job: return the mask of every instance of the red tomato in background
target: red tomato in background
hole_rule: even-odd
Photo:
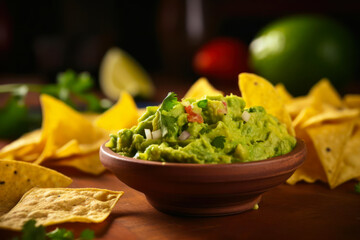
[[[194,58],[193,64],[195,72],[203,76],[220,80],[236,80],[239,73],[241,72],[248,71],[248,47],[242,42],[236,39],[228,37],[219,37],[221,38],[216,38],[205,44],[196,54]]]

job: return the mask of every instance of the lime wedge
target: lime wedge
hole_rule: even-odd
[[[100,86],[104,94],[109,98],[115,101],[117,100],[121,92],[122,91],[126,91],[133,96],[139,96],[145,98],[149,98],[153,96],[155,90],[152,82],[146,71],[142,68],[138,62],[127,53],[119,48],[115,47],[108,50],[103,59],[100,68]]]

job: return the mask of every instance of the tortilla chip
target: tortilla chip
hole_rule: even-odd
[[[332,85],[328,79],[324,78],[325,79],[322,79],[316,84],[312,87],[309,93],[309,96],[316,99],[317,102],[326,103],[338,108],[342,107],[343,105],[340,95],[338,93]]]
[[[25,134],[18,139],[12,142],[4,147],[0,150],[0,158],[5,159],[21,159],[21,160],[28,155],[31,155],[35,153],[40,151],[41,147],[40,143],[41,135],[41,130],[35,130],[33,131]],[[26,161],[33,161],[37,158],[31,158]]]
[[[100,189],[88,188],[79,189],[65,188],[33,188],[24,195],[16,206],[8,213],[0,217],[0,228],[15,230],[21,230],[23,224],[30,219],[36,220],[37,225],[47,226],[67,222],[93,222],[98,223],[104,221],[108,216],[115,205],[123,193],[123,192]]]
[[[298,114],[305,108],[308,107],[312,107],[312,105],[313,99],[307,96],[301,96],[303,97],[298,97],[293,99],[291,102],[287,103],[285,107],[286,109],[289,113],[292,119],[295,119]]]
[[[77,155],[66,158],[55,160],[57,161],[51,161],[50,166],[49,164],[50,167],[55,166],[66,166],[73,167],[83,172],[95,175],[99,175],[105,171],[105,168],[100,161],[99,157],[99,153],[100,152],[96,151],[85,155]]]
[[[72,180],[64,175],[60,173],[50,169],[36,165],[24,162],[11,160],[0,160],[0,215],[1,215],[13,208],[23,195],[26,192],[33,187],[65,187],[71,184]]]
[[[302,125],[303,129],[304,128],[314,125],[326,122],[337,122],[347,120],[352,120],[358,117],[359,115],[359,110],[355,109],[332,109],[319,114],[313,116],[305,121]]]
[[[287,183],[293,185],[302,180],[309,183],[313,183],[319,180],[323,182],[327,182],[327,178],[322,165],[319,159],[315,148],[308,135],[304,129],[295,128],[296,133],[298,137],[302,139],[306,142],[307,152],[306,158],[304,164],[294,172],[294,173],[287,181]]]
[[[112,133],[116,132],[120,129],[126,128],[130,128],[137,124],[137,119],[139,118],[139,114],[134,100],[131,95],[126,92],[122,92],[119,99],[117,103],[104,113],[99,116],[95,121],[95,125],[107,131]]]
[[[292,124],[296,132],[296,128],[301,125],[309,119],[314,116],[318,114],[318,110],[312,107],[307,107],[302,110],[301,111],[296,117],[293,121]]]
[[[360,94],[348,94],[344,96],[344,102],[347,107],[352,108],[356,108],[360,109]]]
[[[292,95],[287,91],[284,85],[285,84],[279,83],[275,86],[275,88],[278,94],[282,99],[283,102],[287,104],[288,103],[290,103],[293,99]]]
[[[330,187],[333,188],[336,182],[336,177],[338,173],[340,164],[343,159],[344,147],[349,139],[352,132],[354,126],[354,122],[346,122],[342,123],[331,123],[313,127],[308,128],[307,131],[313,143],[318,155],[326,174]]]
[[[67,145],[70,146],[72,150],[72,154],[79,154],[91,152],[99,148],[100,146],[108,137],[106,132],[96,127],[88,120],[80,114],[59,100],[47,95],[41,95],[41,102],[43,115],[42,132],[41,140],[44,144],[44,148],[41,154],[35,163],[39,164],[45,160],[53,157],[57,154],[63,157],[67,154],[60,154],[58,150]],[[77,147],[78,153],[73,151]],[[67,152],[70,150],[65,148]],[[75,138],[77,142],[74,142]],[[70,140],[72,143],[69,144]]]
[[[347,181],[352,179],[359,178],[360,176],[360,128],[356,127],[355,131],[347,143],[344,150],[343,159],[340,164],[338,173],[334,181],[333,187],[335,187]]]
[[[202,77],[203,78],[198,79],[190,88],[185,95],[184,98],[189,98],[200,99],[207,95],[209,96],[214,95],[223,95],[223,92],[220,91],[214,88],[209,82],[206,78]]]
[[[241,73],[239,76],[239,85],[241,93],[248,107],[255,106],[263,106],[268,113],[276,117],[281,122],[285,124],[289,133],[293,136],[295,136],[295,131],[294,131],[289,113],[286,111],[284,102],[277,92],[272,84],[265,79],[261,77],[254,74],[246,73]]]

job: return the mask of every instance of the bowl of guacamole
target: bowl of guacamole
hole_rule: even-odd
[[[201,99],[178,99],[175,93],[169,93],[160,105],[147,107],[145,112],[139,119],[137,125],[129,129],[120,129],[117,134],[110,135],[110,139],[100,148],[100,158],[103,165],[111,171],[122,181],[129,186],[144,193],[148,201],[157,209],[167,213],[196,216],[209,216],[233,214],[257,207],[263,192],[284,182],[304,161],[306,150],[304,142],[290,135],[287,130],[286,126],[260,106],[245,108],[246,104],[241,97],[235,95],[221,96],[207,96]]]

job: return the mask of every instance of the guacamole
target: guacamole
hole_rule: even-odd
[[[169,93],[160,106],[147,107],[145,112],[138,120],[138,125],[128,129],[122,129],[116,135],[112,134],[106,145],[115,152],[125,156],[146,160],[167,162],[190,163],[230,163],[254,161],[261,160],[285,154],[291,151],[296,144],[296,139],[287,132],[285,125],[279,122],[274,116],[267,114],[264,108],[260,106],[253,107],[246,109],[244,100],[240,97],[233,95],[225,96],[207,96],[200,100],[190,99],[184,99],[180,102],[174,93]]]

